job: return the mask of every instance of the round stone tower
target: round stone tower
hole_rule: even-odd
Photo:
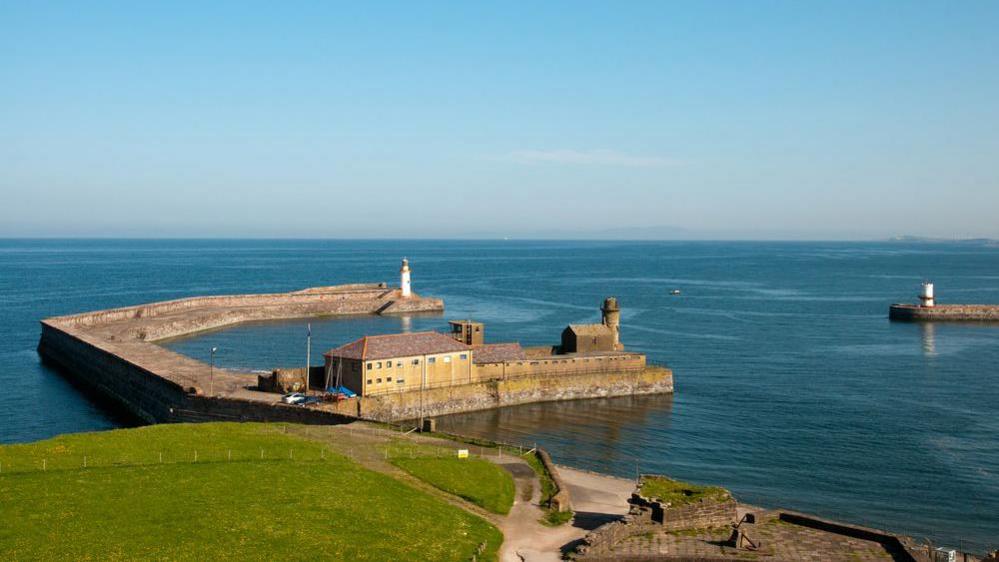
[[[616,297],[606,297],[601,308],[602,314],[602,323],[610,329],[613,335],[613,339],[614,349],[622,349],[619,336],[620,316],[620,310]]]
[[[406,298],[411,296],[411,283],[410,270],[407,258],[403,258],[400,273],[400,281],[401,297]]]

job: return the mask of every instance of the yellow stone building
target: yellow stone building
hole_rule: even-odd
[[[420,389],[448,384],[459,384],[472,382],[472,348],[446,335],[435,332],[420,332],[386,335],[367,336],[325,353],[327,373],[331,381],[339,377],[343,385],[361,395],[369,395]]]
[[[468,320],[450,321],[450,335],[430,331],[424,332],[367,336],[325,353],[326,387],[338,383],[363,396],[375,395],[466,384],[525,376],[562,376],[584,374],[606,374],[643,371],[646,366],[645,354],[624,351],[619,338],[619,309],[616,299],[610,297],[603,302],[601,324],[571,325],[562,333],[562,345],[522,348],[519,343],[484,343],[484,324]]]

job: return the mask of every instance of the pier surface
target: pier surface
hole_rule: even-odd
[[[257,374],[220,369],[162,347],[154,342],[242,323],[341,315],[443,312],[442,300],[413,295],[403,298],[398,290],[378,283],[314,288],[288,293],[198,297],[49,318],[41,322],[42,332],[38,350],[43,359],[85,386],[121,405],[132,414],[147,422],[241,419],[287,420],[321,423],[325,415],[331,422],[349,416],[348,412],[291,407],[280,404],[280,395],[254,390]]]
[[[999,322],[999,305],[968,305],[956,304],[936,305],[931,307],[909,304],[892,304],[889,310],[889,316],[890,320],[909,321],[959,321],[974,322]]]

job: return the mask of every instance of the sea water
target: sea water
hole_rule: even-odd
[[[61,433],[104,429],[128,424],[40,363],[36,351],[39,318],[203,294],[289,291],[311,286],[364,281],[396,282],[401,257],[411,259],[414,291],[446,300],[446,315],[312,320],[313,365],[325,350],[367,334],[445,328],[447,318],[472,318],[485,323],[487,341],[519,341],[526,346],[554,344],[567,323],[597,322],[602,298],[616,295],[622,307],[621,337],[626,346],[674,369],[676,394],[537,404],[450,416],[438,420],[444,429],[546,447],[560,463],[625,476],[651,472],[728,487],[745,503],[793,508],[981,550],[999,540],[999,327],[973,324],[902,324],[887,321],[887,307],[892,302],[913,301],[923,279],[935,281],[940,303],[999,303],[999,249],[983,245],[932,243],[583,242],[473,241],[252,241],[0,240],[0,443],[36,440]],[[256,370],[305,365],[306,321],[246,325],[163,344],[207,362],[210,347],[220,348],[215,361],[223,367]]]

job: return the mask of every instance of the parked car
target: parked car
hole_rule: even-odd
[[[307,398],[304,394],[295,392],[287,394],[282,397],[282,402],[289,404],[297,404],[305,400]]]
[[[312,404],[318,404],[322,402],[321,398],[317,396],[306,396],[302,401],[298,402],[298,405],[305,406]]]

